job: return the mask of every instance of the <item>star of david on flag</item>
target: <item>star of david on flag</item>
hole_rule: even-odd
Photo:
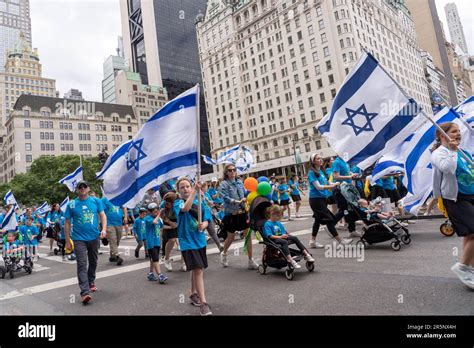
[[[128,152],[126,155],[127,163],[127,169],[129,170],[133,168],[137,171],[139,171],[139,162],[148,156],[145,153],[142,149],[143,145],[143,140],[145,139],[139,139],[139,140],[132,142],[132,143]]]
[[[371,121],[379,114],[375,113],[369,113],[366,108],[365,104],[362,104],[357,110],[353,110],[346,107],[346,113],[348,118],[342,122],[342,125],[346,125],[351,126],[356,136],[360,134],[365,131],[374,131]],[[363,123],[365,122],[364,126],[359,126],[359,124]]]

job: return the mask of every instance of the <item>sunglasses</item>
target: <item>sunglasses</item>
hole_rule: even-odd
[[[226,171],[231,172],[236,172],[236,169],[229,169]]]
[[[85,185],[81,185],[77,187],[79,188],[77,189],[83,189],[89,187]]]

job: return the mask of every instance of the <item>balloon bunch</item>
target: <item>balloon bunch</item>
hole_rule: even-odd
[[[248,203],[251,204],[254,199],[259,196],[264,196],[271,200],[271,186],[267,177],[262,176],[257,179],[252,177],[248,177],[244,182],[244,186],[247,191],[249,191],[247,198]]]

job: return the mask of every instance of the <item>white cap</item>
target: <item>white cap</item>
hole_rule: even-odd
[[[212,177],[211,182],[218,182],[218,181],[217,177]]]

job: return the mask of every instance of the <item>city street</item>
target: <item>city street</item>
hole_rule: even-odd
[[[310,274],[303,265],[296,273],[294,280],[288,282],[282,270],[268,269],[266,275],[260,275],[257,271],[247,270],[247,258],[242,252],[243,241],[236,240],[229,267],[225,269],[220,266],[217,248],[211,243],[208,248],[209,267],[205,272],[206,295],[215,315],[449,315],[474,315],[474,308],[466,303],[472,303],[472,292],[462,285],[450,270],[456,259],[454,255],[461,242],[459,238],[441,236],[438,226],[445,221],[441,219],[418,220],[409,227],[412,237],[412,243],[396,252],[391,249],[388,242],[371,246],[356,258],[336,258],[324,249],[311,249],[316,260],[316,270]],[[32,276],[20,271],[13,280],[8,277],[0,281],[0,315],[198,315],[199,311],[190,305],[188,299],[189,273],[180,272],[179,253],[175,250],[174,272],[168,272],[169,279],[166,286],[146,280],[149,264],[144,258],[142,249],[140,259],[134,258],[135,239],[123,239],[120,250],[125,261],[121,267],[108,263],[108,248],[102,246],[96,282],[99,289],[94,295],[92,303],[84,307],[80,302],[74,262],[62,262],[59,256],[50,256],[47,239],[41,244],[39,261],[35,265]],[[288,229],[296,235],[307,245],[310,237],[312,221],[308,207],[303,207],[303,217],[285,224]],[[323,244],[332,243],[328,235],[321,229],[318,239]],[[263,246],[254,244],[256,256],[260,259]],[[346,229],[339,229],[343,236],[347,234]]]

